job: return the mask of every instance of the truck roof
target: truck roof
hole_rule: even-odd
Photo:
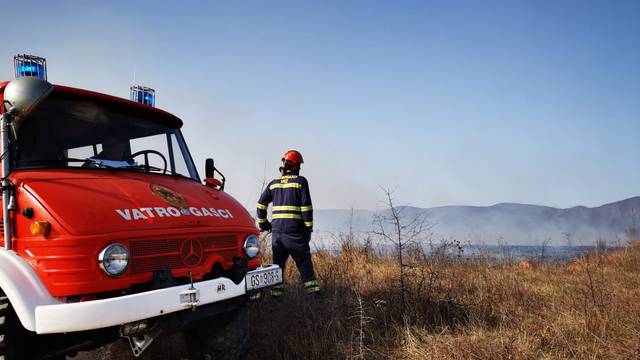
[[[103,105],[107,105],[121,108],[121,110],[133,113],[140,117],[144,118],[149,121],[157,123],[173,128],[181,128],[183,124],[182,120],[170,113],[160,109],[139,103],[123,98],[87,90],[69,87],[61,85],[53,85],[53,90],[50,96],[62,96],[66,98],[76,98],[79,100],[89,100],[94,101]],[[3,93],[5,87],[10,81],[0,82],[0,93]]]

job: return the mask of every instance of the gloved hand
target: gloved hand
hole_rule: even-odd
[[[260,230],[262,232],[266,231],[271,232],[272,228],[271,223],[268,221],[264,222],[259,224]]]

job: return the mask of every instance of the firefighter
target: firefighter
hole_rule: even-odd
[[[313,227],[313,212],[308,183],[305,177],[299,175],[301,165],[304,161],[302,156],[297,150],[289,150],[282,157],[281,176],[270,182],[261,195],[257,205],[257,219],[261,231],[272,231],[272,243],[273,261],[284,270],[287,259],[291,256],[296,264],[306,291],[316,299],[320,297],[320,288],[314,271],[309,244]],[[279,285],[271,289],[271,295],[281,297],[284,293],[284,285]],[[268,204],[273,202],[272,213],[272,223],[267,218]]]

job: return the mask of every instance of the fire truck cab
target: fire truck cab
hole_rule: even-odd
[[[20,54],[14,58],[16,80],[0,83],[2,170],[2,227],[0,233],[0,357],[6,360],[32,358],[55,358],[98,347],[119,338],[127,339],[135,356],[139,356],[161,334],[184,329],[194,341],[194,357],[221,354],[223,358],[246,355],[248,343],[246,302],[266,288],[282,282],[282,271],[277,265],[261,265],[259,234],[252,216],[232,197],[224,191],[225,179],[208,158],[205,179],[201,181],[180,129],[183,124],[179,118],[155,107],[155,91],[143,86],[131,87],[131,100],[48,83],[46,77],[46,61],[38,57]],[[224,336],[224,345],[212,340]]]

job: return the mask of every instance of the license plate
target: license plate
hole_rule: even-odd
[[[258,270],[252,271],[247,274],[245,278],[246,290],[249,291],[271,286],[282,283],[282,271],[279,267],[274,269],[262,270]]]

